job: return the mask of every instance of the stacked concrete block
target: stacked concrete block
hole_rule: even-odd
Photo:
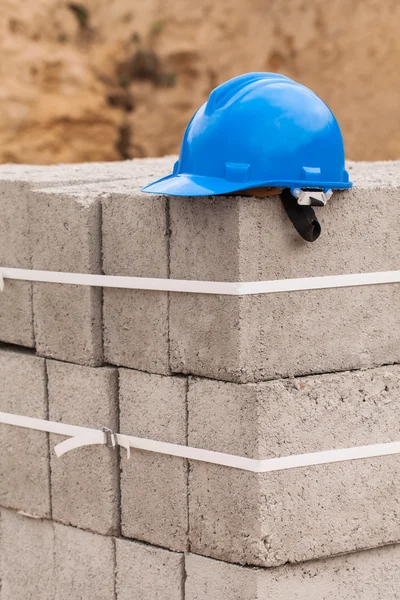
[[[54,452],[54,445],[63,440],[57,435],[51,434],[51,469],[52,515],[55,520],[107,535],[119,533],[119,468],[117,452],[102,447],[85,447],[77,451],[71,452],[58,459]],[[118,431],[118,381],[116,368],[92,368],[50,360],[47,360],[49,410],[49,420],[98,429],[106,427],[114,431]]]
[[[392,456],[303,468],[272,473],[258,474],[192,461],[189,484],[189,524],[190,546],[193,552],[236,563],[269,566],[320,558],[400,541],[398,480],[400,475],[400,456]],[[399,435],[398,424],[400,416],[400,367],[393,366],[364,371],[316,376],[243,385],[200,379],[190,380],[188,399],[189,427],[188,444],[192,446],[260,459],[396,441]]]
[[[138,192],[136,187],[124,193],[113,193],[103,200],[103,267],[105,275],[115,275],[164,278],[169,278],[168,246],[169,222],[168,203],[165,197],[151,196]],[[169,374],[169,301],[167,292],[155,291],[115,289],[104,289],[104,346],[105,360],[110,363],[160,374]]]
[[[100,237],[101,233],[101,221],[100,202],[98,197],[76,197],[68,192],[68,189],[57,189],[36,192],[32,200],[30,221],[33,250],[33,269],[82,273],[101,273]],[[33,283],[33,300],[36,349],[40,355],[93,366],[102,364],[101,288],[45,283]]]
[[[131,180],[126,189],[137,192],[149,177],[156,177],[173,164],[174,157],[167,157],[160,162],[156,159],[145,159],[112,163],[89,163],[78,165],[61,165],[46,167],[23,165],[0,165],[0,205],[2,217],[0,221],[0,267],[33,268],[64,271],[78,269],[84,272],[99,272],[101,251],[100,228],[100,195],[106,193],[107,181]],[[101,329],[98,313],[101,302],[101,292],[90,290],[85,293],[81,290],[67,291],[65,287],[35,286],[36,295],[36,338],[34,333],[32,298],[32,283],[9,280],[1,297],[0,308],[0,341],[31,347],[36,344],[42,355],[74,361],[74,349],[69,349],[73,332],[80,346],[78,357],[82,364],[100,364],[102,356],[99,338]],[[85,322],[81,321],[81,333],[78,324],[68,317],[70,301],[87,307],[92,316]],[[89,186],[81,198],[74,195],[74,188],[77,184]],[[54,338],[53,326],[64,339],[65,345],[62,349]],[[54,189],[54,194],[44,192],[40,195],[40,190]],[[73,234],[66,239],[64,234],[69,232]],[[90,182],[96,182],[94,187],[90,187]]]
[[[170,312],[171,371],[239,382],[259,381],[279,377],[370,367],[399,361],[398,330],[400,326],[399,284],[353,288],[331,289],[240,297],[228,297],[208,295],[172,294]],[[363,181],[363,173],[354,164],[352,176],[358,186],[349,191],[334,194],[327,206],[318,212],[323,228],[321,238],[313,244],[306,244],[296,232],[284,212],[279,198],[212,197],[195,199],[172,198],[170,202],[171,234],[170,278],[221,281],[252,281],[395,270],[399,268],[400,248],[398,243],[400,218],[397,206],[400,196],[400,186],[395,179],[391,188]],[[377,176],[387,174],[385,166],[376,168]]]
[[[0,594],[1,600],[54,600],[54,534],[52,522],[46,520],[27,518],[10,510],[0,509]]]
[[[143,451],[133,451],[131,459],[127,459],[126,452],[122,449],[121,482],[122,535],[176,550],[185,550],[187,545],[188,511],[187,484],[187,461],[182,458]],[[187,431],[186,397],[187,383],[184,378],[162,376],[124,369],[120,369],[120,427],[121,433],[172,443],[186,445]]]
[[[31,251],[29,241],[29,221],[27,217],[29,190],[28,184],[20,181],[13,183],[1,182],[0,191],[0,266],[4,266],[16,268],[32,268]],[[32,300],[32,284],[24,281],[8,281],[1,295],[0,310],[0,341],[17,344],[23,346],[34,347]]]
[[[141,600],[180,600],[184,597],[185,571],[183,554],[175,553],[163,549],[125,540],[116,540],[116,591],[118,600],[130,600],[135,597]]]
[[[1,513],[0,529],[1,539],[0,572],[2,584],[1,591],[1,600],[67,600],[71,598],[81,598],[87,600],[114,600],[114,577],[115,563],[114,540],[109,537],[98,535],[44,520],[28,518],[3,509]]]
[[[47,434],[39,431],[21,429],[0,423],[0,505],[40,516],[50,516],[49,451]],[[0,412],[8,412],[41,419],[47,419],[47,399],[45,361],[27,351],[0,348]]]
[[[105,427],[128,435],[259,459],[397,441],[400,412],[399,324],[399,284],[238,297],[144,291],[33,283],[33,306],[30,284],[22,282],[24,298],[18,308],[18,283],[12,296],[0,296],[0,340],[35,350],[0,348],[0,410],[98,429]],[[53,448],[63,437],[0,425],[0,507],[0,556],[1,600],[78,598],[108,600],[199,600],[334,599],[397,600],[400,583],[399,455],[260,474],[146,451],[117,451],[98,445],[76,449],[57,459]],[[357,188],[335,195],[319,213],[324,233],[313,246],[301,240],[284,214],[279,198],[221,197],[191,199],[144,195],[139,188],[148,181],[169,172],[173,159],[169,158],[119,164],[44,168],[0,167],[0,184],[7,222],[7,241],[0,240],[0,258],[11,266],[113,275],[220,281],[253,281],[398,269],[400,164],[374,165],[349,164]],[[12,189],[19,192],[15,211],[10,205]],[[41,568],[44,577],[32,577]]]
[[[296,565],[288,565],[274,569],[246,568],[209,559],[191,554],[186,561],[186,600],[278,600],[282,599],[289,600],[398,600],[400,579],[399,574],[400,546],[390,546],[364,552]]]

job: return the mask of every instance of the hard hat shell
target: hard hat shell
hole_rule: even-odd
[[[352,186],[344,164],[344,147],[340,128],[332,112],[315,93],[285,76],[273,73],[256,72],[235,77],[214,89],[207,100],[194,115],[188,125],[183,138],[179,160],[175,163],[173,173],[143,188],[144,192],[183,196],[198,196],[230,193],[254,187],[275,187],[333,189],[348,188]]]

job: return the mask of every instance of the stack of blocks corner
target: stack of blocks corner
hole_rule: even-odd
[[[0,299],[0,411],[94,428],[109,427],[121,433],[260,459],[399,440],[400,411],[400,284],[238,297],[97,288],[6,280]],[[133,449],[129,462],[125,453],[98,446],[78,449],[58,459],[52,448],[62,437],[0,424],[0,600],[342,600],[398,600],[400,593],[400,456],[392,456],[260,474]],[[99,274],[221,281],[251,281],[400,269],[400,163],[349,163],[354,189],[335,194],[319,214],[324,232],[316,244],[303,243],[286,218],[278,198],[229,197],[171,198],[142,194],[141,186],[171,170],[174,157],[118,163],[32,167],[7,165],[0,167],[0,266]]]

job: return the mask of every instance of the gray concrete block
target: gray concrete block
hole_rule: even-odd
[[[120,539],[116,539],[116,588],[118,600],[129,600],[136,598],[143,600],[181,600],[184,596],[184,562],[182,554],[171,552],[167,550]]]
[[[28,186],[20,181],[14,184],[0,181],[0,267],[31,268],[32,260],[31,246],[28,241],[29,231],[28,206]],[[30,347],[34,347],[32,301],[32,285],[27,282],[6,281],[4,290],[0,295],[0,341]]]
[[[399,284],[274,294],[243,297],[229,297],[187,294],[170,294],[170,320],[171,368],[173,372],[186,373],[239,382],[259,381],[279,377],[368,367],[400,361],[397,331],[400,325]],[[375,170],[374,178],[368,177],[365,168],[354,163],[352,176],[357,187],[347,192],[335,193],[326,207],[317,211],[323,227],[323,233],[317,242],[311,245],[300,238],[285,215],[278,197],[260,198],[230,197],[170,198],[171,232],[171,278],[229,281],[252,281],[364,272],[397,270],[400,258],[399,239],[400,217],[396,208],[400,196],[399,175],[400,165],[369,167]]]
[[[400,546],[388,546],[383,548],[297,565],[289,565],[274,569],[266,569],[246,568],[190,554],[186,559],[186,600],[276,600],[280,599],[291,600],[379,600],[397,600],[400,583],[400,572],[398,567],[400,559]]]
[[[52,514],[54,519],[72,525],[104,534],[116,534],[119,530],[119,465],[116,451],[100,446],[79,448],[59,458],[51,451],[51,470]],[[53,421],[95,428],[107,427],[118,431],[118,391],[117,370],[108,367],[94,368],[48,360],[47,364],[49,399],[49,418]],[[50,434],[51,448],[62,440],[61,436]]]
[[[167,201],[165,197],[147,195],[139,192],[133,185],[128,193],[112,194],[103,200],[103,272],[108,275],[116,275],[169,278],[168,254],[168,220]],[[104,318],[104,353],[107,362],[136,369],[163,374],[169,373],[168,322],[168,293],[153,291],[113,289],[107,288],[104,292],[103,314]]]
[[[189,479],[189,529],[190,547],[193,552],[231,562],[267,566],[304,561],[350,552],[400,541],[400,525],[398,507],[398,481],[400,473],[400,456],[383,457],[260,474],[192,461]],[[188,400],[189,428],[188,445],[197,447],[260,459],[394,441],[398,441],[400,366],[391,366],[370,370],[243,385],[200,379],[190,380]]]
[[[42,432],[6,425],[0,425],[0,504],[12,508],[41,516],[48,516],[50,512],[49,456],[48,447],[48,434]],[[43,419],[47,418],[47,403],[45,365],[43,359],[34,356],[26,351],[12,351],[1,347],[0,352],[0,411]]]
[[[27,518],[9,510],[0,509],[0,600],[55,600],[53,585],[54,581],[54,550],[53,527],[51,522],[38,519]]]
[[[171,169],[176,158],[175,156],[167,156],[163,158],[148,158],[109,162],[97,162],[70,164],[46,165],[0,164],[0,182],[27,182],[32,186],[53,185],[55,186],[93,182],[105,182],[113,180],[130,179],[137,176],[143,178],[143,185],[153,177],[157,177]]]
[[[25,165],[0,165],[0,208],[2,216],[0,222],[0,266],[26,268],[32,268],[32,241],[29,234],[29,213],[28,209],[32,190],[37,189],[71,186],[71,195],[78,184],[94,183],[82,191],[88,195],[99,195],[107,186],[106,181],[137,178],[136,189],[148,182],[149,178],[158,176],[162,164],[167,171],[174,157],[167,157],[163,159],[145,159],[108,163],[90,163],[47,166]],[[29,347],[34,347],[32,296],[32,284],[25,282],[7,281],[4,292],[0,296],[0,340]],[[63,303],[60,292],[57,299],[59,315],[53,304],[54,287],[49,289],[44,298],[50,311],[49,320],[61,322],[64,314],[69,312],[70,304],[79,301],[76,296],[82,294],[82,290],[71,292]],[[67,261],[64,256],[60,270],[66,270]],[[76,239],[71,242],[79,249],[81,241]],[[36,195],[33,199],[33,213],[36,214]],[[56,256],[61,251],[55,238]],[[65,233],[68,233],[68,219],[65,219]],[[67,318],[63,333],[69,328]],[[72,223],[71,229],[73,232],[78,223]],[[65,241],[60,238],[60,246]],[[50,229],[50,236],[55,232]],[[47,223],[43,228],[47,231]],[[50,248],[50,254],[55,248]],[[77,331],[72,331],[75,336]]]
[[[54,568],[55,590],[54,600],[106,600],[115,600],[115,579],[114,575],[115,567],[115,560],[114,539],[110,537],[99,535],[72,527],[54,523],[55,552]]]
[[[185,550],[187,543],[187,463],[181,458],[142,451],[132,451],[131,460],[127,460],[125,451],[122,449],[121,472],[121,526],[123,535],[175,550]],[[186,379],[162,376],[121,369],[120,374],[120,432],[128,434],[173,443],[186,445]]]
[[[99,273],[101,269],[101,218],[99,197],[84,196],[80,198],[68,193],[67,187],[63,190],[57,188],[52,192],[48,190],[33,193],[31,200],[31,237],[33,245],[33,268],[37,269],[83,273]],[[101,288],[45,283],[33,283],[33,295],[35,338],[37,352],[43,356],[94,366],[102,363]]]
[[[107,231],[107,208],[103,216],[104,242],[101,241],[101,200],[106,208],[110,199],[122,197],[128,208],[134,205],[141,186],[147,181],[146,173],[155,171],[155,167],[133,166],[131,179],[44,188],[33,193],[31,201],[34,268],[83,273],[101,273],[102,252],[104,259],[104,273],[109,274],[137,274],[138,264],[142,261],[144,274],[149,261],[154,260],[154,270],[150,275],[166,276],[168,265],[166,250],[161,258],[159,251],[149,258],[152,246],[166,247],[165,228],[161,230],[157,222],[159,206],[165,207],[165,201],[146,198],[148,206],[155,205],[153,212],[142,204],[138,214],[139,226],[126,215],[118,215]],[[34,314],[36,349],[44,356],[97,367],[102,361],[102,288],[40,283],[34,285]],[[150,293],[111,289],[104,297],[105,349],[114,343],[122,350],[122,358],[107,351],[106,361],[115,364],[133,363],[140,368],[156,369],[163,372],[168,364],[168,335],[167,294]],[[133,249],[136,262],[130,264],[125,257],[120,272],[113,271],[113,252],[119,244],[119,259],[132,250],[122,232],[126,231],[129,238],[135,230],[141,241]],[[146,236],[150,236],[149,227],[154,229],[153,235],[144,243]],[[136,360],[128,359],[133,350]],[[129,221],[120,226],[121,217]],[[111,295],[115,302],[106,301]]]

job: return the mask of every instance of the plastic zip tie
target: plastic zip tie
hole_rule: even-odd
[[[259,460],[230,454],[131,436],[112,432],[116,445],[124,447],[129,453],[131,448],[199,461],[256,473],[263,473],[349,461],[400,454],[400,441],[307,453]],[[71,438],[55,445],[56,456],[60,457],[67,452],[84,446],[95,445],[106,445],[107,439],[107,433],[102,429],[88,428],[7,413],[0,412],[0,423],[25,428],[67,436]]]
[[[368,273],[334,275],[252,282],[220,282],[189,280],[102,275],[98,274],[85,274],[0,267],[0,272],[5,279],[23,280],[27,281],[102,287],[173,292],[244,296],[247,295],[287,292],[386,284],[400,282],[400,270]]]

